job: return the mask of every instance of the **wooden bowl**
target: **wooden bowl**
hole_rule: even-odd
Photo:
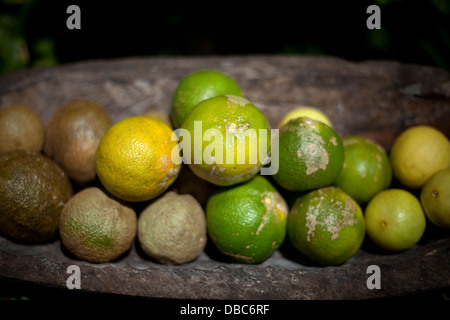
[[[25,104],[35,109],[46,123],[50,115],[61,105],[75,98],[91,99],[105,106],[115,122],[127,116],[138,115],[150,110],[158,110],[169,114],[172,96],[179,81],[189,73],[202,69],[219,70],[233,77],[241,86],[246,97],[262,110],[274,128],[288,111],[301,105],[316,106],[327,114],[341,138],[351,134],[366,136],[373,139],[389,150],[396,136],[407,127],[418,124],[430,124],[450,136],[450,72],[433,68],[388,61],[351,62],[332,57],[290,56],[175,57],[137,58],[106,61],[91,61],[16,72],[0,76],[0,105]],[[65,251],[58,239],[45,244],[25,245],[0,237],[0,279],[24,282],[65,289],[68,277],[67,268],[71,265],[79,265],[81,273],[81,290],[85,292],[106,293],[137,297],[189,299],[361,299],[398,296],[450,287],[450,233],[429,224],[421,241],[409,249],[399,253],[388,253],[377,248],[367,238],[358,253],[343,265],[334,267],[319,267],[307,261],[291,247],[288,241],[265,262],[255,265],[246,265],[232,262],[220,255],[210,243],[196,261],[180,266],[162,265],[148,258],[141,252],[137,243],[123,256],[111,263],[95,264],[77,260]],[[381,289],[370,289],[367,285],[372,264],[378,266],[381,274]]]

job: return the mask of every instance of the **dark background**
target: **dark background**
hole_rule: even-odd
[[[269,1],[263,2],[211,1],[207,2],[189,1],[145,1],[125,0],[121,1],[13,0],[0,0],[0,73],[11,72],[19,69],[65,63],[83,60],[140,56],[177,55],[189,56],[198,55],[294,54],[331,55],[354,61],[370,59],[386,59],[433,66],[450,70],[450,0],[437,0],[307,1]],[[81,10],[81,30],[69,30],[66,26],[67,15],[66,10],[70,4],[77,4]],[[365,12],[370,4],[377,4],[381,10],[381,30],[370,30],[365,26],[370,14]]]
[[[143,56],[171,56],[285,54],[331,55],[354,61],[373,59],[385,59],[425,65],[450,70],[450,0],[420,0],[292,1],[288,2],[280,1],[252,2],[220,1],[200,2],[191,0],[182,2],[140,0],[107,1],[91,0],[0,0],[0,74],[30,68],[55,65],[91,59],[104,59]],[[0,298],[30,298],[67,297],[58,291],[43,292],[40,286],[30,286],[7,281],[0,284]],[[381,8],[381,30],[370,30],[366,27],[367,7],[373,3]],[[81,10],[81,30],[68,30],[65,23],[69,16],[65,11],[70,4],[77,4]],[[401,299],[438,300],[448,299],[448,290],[405,297]]]

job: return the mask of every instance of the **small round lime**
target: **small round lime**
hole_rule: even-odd
[[[322,188],[313,190],[298,198],[289,213],[287,225],[287,230],[289,238],[294,247],[312,260],[322,265],[338,265],[342,264],[352,257],[360,248],[364,239],[365,233],[365,224],[362,211],[357,202],[339,188],[332,186]]]
[[[450,168],[444,169],[437,172],[426,182],[421,191],[420,199],[426,215],[432,223],[442,228],[450,229]]]
[[[365,212],[366,227],[368,236],[379,246],[387,250],[394,251],[399,251],[407,249],[418,242],[421,238],[425,230],[426,224],[425,215],[419,201],[414,195],[407,191],[402,189],[387,189],[379,193],[372,198],[367,205]]]
[[[239,96],[242,96],[242,92],[239,86],[234,79],[223,73],[212,70],[201,70],[188,75],[180,81],[173,97],[171,109],[171,116],[175,129],[181,126],[186,118],[195,106],[202,101],[216,96],[228,94]]]
[[[379,192],[388,188],[392,179],[392,172],[389,159],[383,148],[375,142],[363,137],[351,136],[343,139],[343,143],[345,152],[345,160],[341,171],[334,184],[342,189],[355,199],[358,203],[363,204],[367,203],[371,198]]]

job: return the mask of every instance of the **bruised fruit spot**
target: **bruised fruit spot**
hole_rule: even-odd
[[[435,198],[439,197],[438,196],[438,192],[434,190],[432,193],[432,197]]]
[[[225,95],[225,96],[228,100],[229,104],[228,104],[230,107],[230,103],[234,105],[237,105],[242,107],[250,103],[247,99],[238,96],[232,95]]]
[[[231,256],[233,258],[243,261],[247,263],[251,263],[255,261],[255,258],[253,257],[244,256],[239,254],[233,253],[227,253],[227,255]]]
[[[256,231],[256,235],[258,235],[264,226],[264,222],[268,219],[269,215],[272,215],[274,220],[277,221],[281,218],[280,217],[286,218],[288,213],[288,206],[278,193],[274,192],[267,192],[263,193],[261,201],[265,207],[265,211],[263,216],[261,222]]]
[[[225,127],[227,132],[231,134],[235,134],[237,131],[237,126],[236,124],[232,122],[228,122]]]
[[[331,143],[335,146],[339,145],[338,144],[336,138],[333,136],[330,140]]]
[[[321,144],[308,143],[307,146],[308,152],[305,158],[305,163],[307,168],[306,170],[306,174],[309,175],[319,170],[319,169],[326,170],[327,166],[329,162],[329,157],[327,152]]]
[[[306,215],[307,241],[310,242],[312,237],[314,237],[317,226],[322,227],[322,230],[331,234],[331,241],[336,240],[339,236],[339,232],[346,226],[351,226],[357,224],[358,220],[355,216],[356,206],[349,198],[347,198],[344,205],[342,202],[338,201],[331,203],[329,210],[322,208],[322,204],[320,201],[315,205],[309,205]],[[334,212],[338,212],[338,214],[333,214]]]

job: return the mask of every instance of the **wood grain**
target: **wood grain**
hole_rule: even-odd
[[[425,66],[410,65],[392,61],[374,61],[352,62],[332,57],[296,56],[238,56],[214,57],[168,57],[134,58],[105,61],[89,61],[53,67],[21,71],[0,76],[0,107],[15,104],[26,104],[37,110],[45,122],[58,107],[75,98],[90,98],[106,107],[114,121],[152,109],[169,113],[172,96],[179,81],[189,73],[202,69],[215,69],[232,76],[241,86],[246,97],[264,112],[272,126],[276,126],[286,112],[301,105],[317,106],[327,114],[341,137],[356,134],[372,138],[389,150],[394,138],[407,127],[418,124],[430,124],[450,136],[450,72]],[[83,291],[143,297],[203,299],[363,299],[396,296],[450,287],[450,233],[429,225],[420,243],[401,253],[391,254],[378,249],[367,238],[358,253],[341,267],[319,267],[304,259],[287,243],[270,258],[257,266],[234,263],[220,255],[210,243],[197,260],[181,266],[162,265],[146,257],[136,243],[128,253],[111,263],[93,264],[77,260],[64,250],[59,240],[37,245],[22,244],[0,237],[0,279],[9,279],[62,288],[66,288],[67,267],[73,263],[81,267]],[[377,264],[381,271],[381,289],[368,289],[366,283],[368,277],[367,266]]]

